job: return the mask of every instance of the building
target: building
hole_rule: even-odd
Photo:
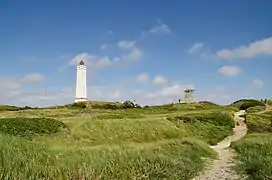
[[[75,102],[83,102],[87,101],[87,78],[86,70],[87,70],[86,66],[85,66],[83,61],[82,61],[78,64],[77,68],[76,87],[76,91]]]

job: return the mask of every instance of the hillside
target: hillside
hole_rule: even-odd
[[[272,114],[271,107],[272,106],[268,105],[265,110],[259,108],[255,108],[255,109],[247,112],[246,119],[247,124],[248,128],[248,133],[246,137],[232,144],[232,146],[238,153],[238,163],[237,161],[238,168],[241,172],[247,174],[249,178],[253,180],[272,179],[272,163],[271,165],[272,159],[271,153],[272,151]]]
[[[123,109],[120,103],[109,103],[89,102],[86,108],[79,106],[70,105],[37,109],[26,109],[18,111],[1,111],[0,132],[2,161],[0,170],[0,174],[6,177],[21,179],[80,179],[84,178],[93,179],[191,179],[204,169],[207,160],[216,158],[215,152],[209,148],[209,145],[215,145],[231,134],[234,126],[233,114],[239,110],[234,106],[220,106],[213,103],[205,102],[186,104],[173,104],[140,108]]]

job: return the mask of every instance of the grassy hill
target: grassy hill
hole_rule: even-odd
[[[231,145],[238,153],[238,158],[239,162],[237,164],[239,169],[249,176],[249,179],[255,180],[272,179],[272,154],[271,156],[272,150],[272,111],[268,112],[263,111],[263,108],[260,109],[260,106],[255,106],[258,108],[252,109],[248,109],[246,117],[248,129],[248,133],[245,138],[236,142]]]
[[[184,104],[174,104],[141,108],[123,109],[120,103],[107,103],[89,102],[85,108],[70,105],[37,109],[28,109],[17,111],[0,111],[0,136],[1,142],[0,154],[1,158],[0,173],[4,178],[29,179],[153,179],[190,179],[203,169],[206,158],[216,158],[214,152],[208,147],[222,140],[231,133],[234,126],[233,113],[239,109],[229,106],[221,106],[207,102]]]
[[[253,99],[243,99],[236,101],[231,104],[231,106],[235,107],[242,110],[245,110],[252,107],[259,106],[264,106],[265,108],[265,103],[261,101]]]

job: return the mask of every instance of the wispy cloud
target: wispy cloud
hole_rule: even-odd
[[[130,51],[128,52],[122,56],[124,60],[131,61],[133,61],[141,59],[141,58],[143,54],[141,50],[136,46],[136,41],[134,40],[122,40],[117,43],[117,47],[121,49],[121,50]]]
[[[117,45],[120,49],[128,50],[136,47],[135,46],[136,41],[126,40],[122,40],[118,42]]]
[[[265,84],[263,80],[258,79],[254,79],[252,83],[255,88],[262,89],[263,88]]]
[[[20,79],[20,82],[24,84],[35,84],[43,82],[45,78],[42,74],[36,73],[32,73],[34,74],[28,74],[24,76],[24,77]]]
[[[246,59],[253,58],[257,56],[265,55],[270,56],[272,55],[272,37],[271,37],[269,38],[268,38],[253,42],[247,45],[243,45],[235,48],[233,49],[223,49],[217,52],[216,55],[218,58],[223,59]]]
[[[156,25],[149,30],[150,33],[159,34],[168,34],[172,32],[169,26],[160,20],[157,20],[157,21]]]
[[[103,44],[100,46],[100,50],[106,50],[107,48],[107,44]]]
[[[197,44],[196,42],[193,46],[186,51],[190,54],[192,54],[200,52],[204,45],[203,43],[197,42]]]
[[[217,70],[219,71],[218,72],[226,76],[237,76],[241,74],[242,72],[243,74],[243,69],[240,68],[236,66],[223,66]]]
[[[140,73],[136,78],[136,82],[148,82],[150,78],[148,74],[146,73]]]
[[[169,80],[163,76],[159,75],[158,75],[154,78],[153,83],[154,85],[158,87],[164,87],[168,85],[169,84]]]

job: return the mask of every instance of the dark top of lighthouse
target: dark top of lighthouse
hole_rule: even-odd
[[[80,65],[84,65],[84,62],[81,60],[79,64]]]

